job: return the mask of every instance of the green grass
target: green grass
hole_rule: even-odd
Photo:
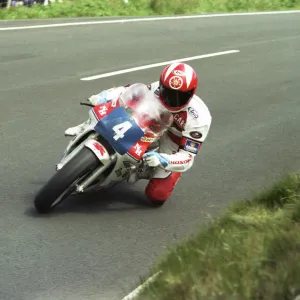
[[[64,3],[54,3],[50,6],[43,6],[37,5],[33,7],[13,7],[8,10],[4,9],[0,9],[0,19],[27,19],[67,17],[81,17],[86,16],[90,17],[101,16],[139,16],[152,15],[175,14],[210,12],[254,11],[291,9],[300,8],[299,0],[131,0],[126,4],[121,0],[64,0]]]
[[[234,203],[220,216],[201,228],[199,232],[168,251],[165,257],[152,268],[150,275],[161,271],[160,275],[151,283],[147,287],[137,300],[235,300],[255,299],[260,300],[286,300],[295,298],[295,293],[300,293],[300,178],[296,175],[290,175],[253,199]]]

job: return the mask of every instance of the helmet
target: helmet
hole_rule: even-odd
[[[197,75],[195,71],[190,65],[183,63],[173,63],[165,68],[162,72],[160,76],[158,93],[161,102],[169,111],[173,112],[177,112],[185,108],[189,103],[196,91],[198,84],[198,79]]]

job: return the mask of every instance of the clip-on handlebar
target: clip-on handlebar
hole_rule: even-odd
[[[89,103],[84,102],[80,102],[80,105],[87,106],[94,107],[94,105]]]

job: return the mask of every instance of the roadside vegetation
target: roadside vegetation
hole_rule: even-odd
[[[30,19],[47,18],[70,17],[81,17],[110,16],[148,16],[153,15],[176,14],[212,12],[230,12],[276,10],[292,9],[299,8],[300,4],[298,0],[128,0],[128,4],[122,0],[63,0],[63,3],[53,3],[47,6],[39,5],[35,5],[31,7],[20,6],[7,9],[0,9],[0,19]]]
[[[294,300],[300,293],[300,177],[296,175],[289,175],[269,189],[258,195],[253,199],[234,203],[220,216],[201,228],[198,233],[184,241],[175,248],[170,249],[164,258],[151,270],[151,274],[161,272],[144,290],[136,300],[168,300],[172,299],[181,300],[244,300],[248,299],[267,300]]]

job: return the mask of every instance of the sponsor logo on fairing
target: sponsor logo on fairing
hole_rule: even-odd
[[[151,137],[147,137],[145,136],[141,138],[141,142],[150,142],[148,143],[156,141],[156,138]]]

